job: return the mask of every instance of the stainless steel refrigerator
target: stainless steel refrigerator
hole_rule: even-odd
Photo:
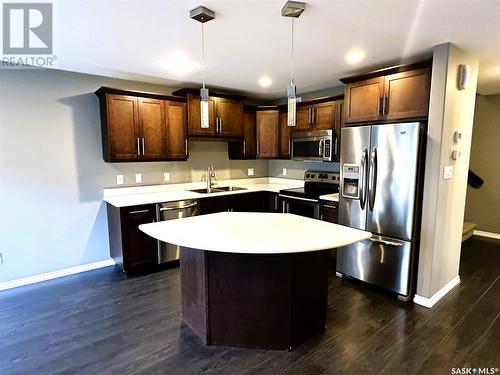
[[[339,207],[339,224],[370,231],[373,235],[371,239],[337,249],[337,273],[373,284],[396,293],[402,301],[411,298],[414,263],[417,257],[419,224],[422,167],[421,163],[424,139],[424,128],[422,123],[399,123],[343,128],[341,134],[341,146],[340,167],[341,177]]]

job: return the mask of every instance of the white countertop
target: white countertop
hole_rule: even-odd
[[[297,253],[322,250],[339,247],[370,238],[372,233],[292,214],[276,213],[222,212],[213,214],[204,215],[140,225],[139,229],[152,237],[162,241],[186,247],[205,250],[231,253],[264,254]]]
[[[339,193],[337,193],[333,194],[323,195],[319,197],[321,201],[322,200],[336,202],[340,201],[339,200]]]
[[[116,207],[125,207],[146,204],[168,202],[191,199],[197,199],[215,196],[219,196],[261,191],[279,192],[279,190],[304,186],[303,180],[298,180],[278,178],[254,178],[250,179],[242,179],[218,181],[214,187],[221,186],[232,186],[245,188],[245,190],[240,190],[228,192],[220,192],[208,194],[204,193],[199,193],[188,191],[194,189],[206,188],[206,183],[202,182],[187,183],[129,187],[104,189],[103,192],[103,200],[109,203]]]

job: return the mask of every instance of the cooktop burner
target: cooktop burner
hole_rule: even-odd
[[[318,200],[321,195],[339,193],[339,188],[340,178],[339,173],[333,172],[306,171],[304,175],[304,187],[280,190],[280,194],[303,198]]]

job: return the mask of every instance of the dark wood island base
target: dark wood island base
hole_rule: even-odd
[[[182,303],[182,316],[185,323],[208,345],[283,350],[291,350],[314,335],[324,331],[326,323],[328,279],[328,250],[280,254],[245,254],[210,251],[181,247],[180,256]]]

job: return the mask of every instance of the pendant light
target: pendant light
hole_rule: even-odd
[[[200,124],[201,128],[209,128],[209,90],[205,86],[205,57],[204,34],[204,23],[209,21],[215,18],[215,12],[209,9],[202,6],[200,6],[190,11],[190,18],[191,18],[201,23],[201,35],[202,57],[202,87],[200,90]]]
[[[294,44],[294,19],[299,17],[305,9],[305,2],[288,1],[283,7],[281,12],[282,16],[291,18],[291,50],[290,73],[290,85],[287,86],[288,109],[287,120],[287,126],[292,127],[296,127],[296,106],[297,102],[296,89],[296,85],[294,84],[293,73]]]

